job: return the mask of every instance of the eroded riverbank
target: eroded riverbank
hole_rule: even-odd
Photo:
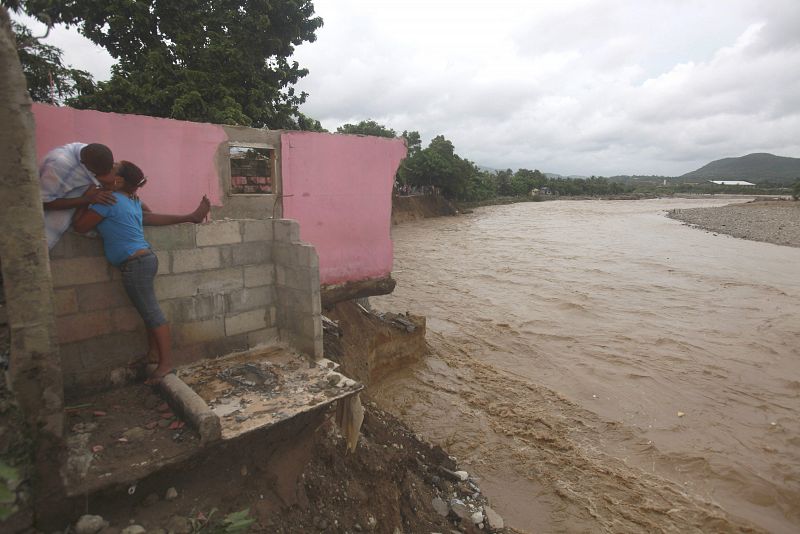
[[[397,287],[394,295],[375,300],[375,306],[427,315],[432,357],[387,384],[379,397],[422,434],[443,445],[483,477],[482,485],[512,525],[533,531],[750,531],[792,532],[800,517],[800,446],[796,413],[800,406],[799,336],[791,319],[800,313],[800,285],[795,272],[800,250],[703,233],[666,218],[666,210],[729,204],[726,200],[661,199],[629,202],[557,202],[488,207],[463,217],[420,221],[394,228]]]

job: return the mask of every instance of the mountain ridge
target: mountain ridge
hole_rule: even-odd
[[[743,180],[758,183],[769,182],[788,185],[800,178],[800,158],[778,156],[767,153],[754,153],[743,156],[724,158],[713,161],[696,170],[681,175],[679,179],[720,180]]]

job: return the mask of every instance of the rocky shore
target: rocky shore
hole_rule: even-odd
[[[749,202],[718,207],[683,209],[675,209],[667,213],[669,217],[683,222],[691,226],[740,238],[766,242],[788,246],[800,247],[800,202],[788,200],[756,200]]]

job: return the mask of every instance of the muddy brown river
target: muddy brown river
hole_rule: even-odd
[[[427,316],[429,356],[374,389],[377,397],[421,435],[443,446],[481,480],[480,485],[509,525],[526,532],[798,532],[800,523],[800,248],[743,240],[691,228],[665,216],[665,210],[729,204],[730,200],[661,199],[638,201],[559,201],[486,207],[461,217],[429,219],[393,227],[395,294],[370,300],[375,308],[398,312],[407,311]]]

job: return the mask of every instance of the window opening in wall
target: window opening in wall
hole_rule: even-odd
[[[274,190],[274,162],[275,156],[274,149],[264,146],[245,146],[230,146],[229,150],[231,178],[230,194],[272,194]]]

